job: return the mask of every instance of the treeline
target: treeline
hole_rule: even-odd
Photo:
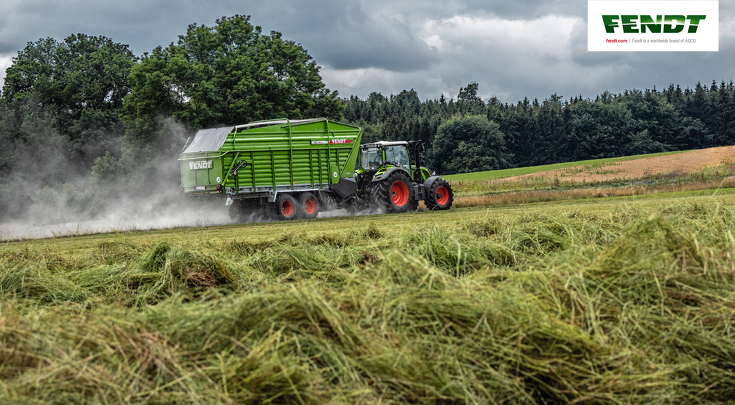
[[[421,101],[413,89],[388,97],[373,92],[364,100],[353,96],[344,100],[346,121],[363,126],[367,140],[385,139],[391,140],[423,139],[431,146],[430,164],[446,174],[538,165],[581,160],[678,150],[694,149],[735,144],[735,84],[713,81],[709,87],[697,83],[693,89],[672,85],[665,89],[627,90],[620,94],[602,93],[593,100],[577,96],[566,99],[554,94],[542,101],[525,99],[514,104],[503,103],[494,97],[485,102],[477,96],[478,86],[476,82],[460,89],[457,99],[438,99]],[[447,157],[477,161],[480,156],[498,156],[491,165],[489,160],[477,166],[458,164]],[[493,133],[494,142],[481,142],[471,131],[485,125],[485,130]],[[479,121],[469,119],[478,116],[498,125],[493,129]]]
[[[213,27],[191,24],[175,43],[138,55],[109,38],[74,34],[60,41],[50,38],[28,43],[8,67],[0,98],[0,220],[21,218],[30,212],[34,218],[59,216],[82,220],[110,207],[119,207],[120,199],[164,194],[163,190],[178,191],[179,175],[177,157],[187,137],[197,129],[237,124],[264,119],[325,117],[360,125],[364,130],[364,141],[423,139],[429,146],[429,166],[441,174],[468,172],[597,158],[735,144],[733,117],[735,90],[732,82],[683,89],[673,85],[663,90],[632,90],[619,94],[602,93],[593,100],[580,97],[565,99],[555,94],[542,101],[525,99],[515,104],[501,103],[496,97],[483,101],[474,82],[460,89],[456,97],[421,101],[414,89],[387,96],[372,92],[365,100],[356,97],[342,98],[323,84],[317,64],[302,46],[274,31],[266,34],[245,15],[220,18]],[[167,200],[181,199],[179,194],[169,193]]]

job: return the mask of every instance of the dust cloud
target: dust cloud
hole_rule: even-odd
[[[87,235],[91,234],[223,225],[237,223],[231,219],[224,195],[186,196],[180,189],[180,171],[178,158],[187,138],[195,133],[168,118],[153,145],[137,148],[129,146],[120,149],[103,164],[96,160],[94,173],[79,169],[79,164],[61,154],[42,149],[43,142],[28,149],[27,153],[15,160],[22,162],[43,162],[34,166],[26,164],[0,180],[0,213],[0,241]],[[68,147],[63,138],[52,134],[45,134],[43,139],[55,139],[54,150],[58,151]],[[350,215],[345,209],[320,212],[318,218],[324,218]],[[254,214],[237,221],[243,223],[271,221],[267,216]],[[351,215],[379,214],[379,210],[365,210]],[[47,157],[52,155],[55,159],[51,164]],[[46,160],[39,159],[39,149]],[[36,184],[51,184],[44,188]]]
[[[55,134],[44,134],[41,141],[16,152],[17,167],[11,168],[11,173],[0,180],[0,232],[0,240],[11,240],[68,236],[98,233],[215,225],[231,223],[223,196],[186,197],[180,189],[179,154],[188,137],[194,134],[169,118],[165,122],[152,145],[136,147],[130,145],[117,151],[118,158],[110,155],[104,165],[95,159],[96,171],[82,170],[80,164],[62,153],[70,146],[67,141]],[[50,139],[54,140],[53,151],[43,149]]]

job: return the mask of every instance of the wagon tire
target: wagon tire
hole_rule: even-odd
[[[270,213],[272,218],[278,220],[292,220],[298,218],[298,203],[291,195],[284,193],[277,195],[275,202],[271,207]]]
[[[305,219],[315,219],[318,215],[320,211],[320,205],[318,200],[314,194],[308,192],[302,194],[298,196],[298,205],[300,212],[300,216]]]

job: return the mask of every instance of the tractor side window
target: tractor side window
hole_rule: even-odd
[[[409,168],[409,157],[405,146],[387,146],[386,149],[386,161],[402,167]]]
[[[407,151],[405,147],[399,147],[398,156],[399,154],[398,159],[401,165],[402,166],[407,168],[410,167],[409,156]]]

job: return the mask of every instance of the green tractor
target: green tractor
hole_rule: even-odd
[[[359,159],[355,173],[357,188],[354,201],[349,210],[354,211],[373,208],[379,208],[388,213],[416,211],[419,200],[424,200],[428,210],[448,210],[453,202],[453,192],[449,183],[425,167],[426,147],[423,141],[382,141],[361,145]]]

